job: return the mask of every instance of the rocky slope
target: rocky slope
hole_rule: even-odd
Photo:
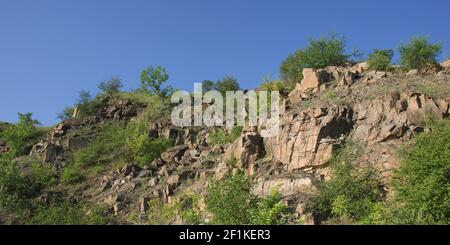
[[[314,223],[314,217],[304,211],[305,202],[314,191],[316,184],[330,177],[328,162],[345,141],[351,140],[359,143],[367,149],[358,163],[375,166],[386,176],[400,164],[397,155],[398,147],[409,142],[414,134],[426,130],[424,123],[427,117],[445,118],[450,115],[450,96],[449,65],[447,61],[442,71],[432,71],[424,75],[413,73],[367,71],[365,63],[344,67],[330,67],[319,70],[305,69],[303,79],[283,102],[279,136],[272,138],[262,138],[256,128],[244,128],[241,136],[232,143],[224,145],[212,145],[208,137],[212,129],[206,128],[174,128],[167,119],[149,123],[149,137],[174,139],[175,145],[164,152],[148,166],[142,167],[130,162],[123,167],[109,169],[68,188],[62,184],[48,189],[38,198],[42,200],[56,197],[67,200],[106,204],[120,223],[138,223],[149,208],[149,201],[159,199],[166,203],[171,203],[178,192],[193,191],[200,194],[200,207],[204,208],[203,200],[209,180],[222,178],[230,168],[242,169],[255,179],[254,193],[260,196],[268,195],[275,187],[279,190],[285,202],[294,212],[289,222],[296,222],[300,217],[308,223]],[[106,97],[102,107],[92,116],[80,120],[72,119],[61,122],[39,143],[34,146],[30,154],[39,158],[42,163],[59,170],[70,164],[73,152],[86,146],[96,135],[96,130],[103,122],[112,121],[131,122],[145,109],[145,105],[133,103],[129,100]],[[5,150],[5,142],[0,140],[0,153]],[[172,223],[184,223],[181,217]],[[131,221],[130,214],[138,217]],[[236,160],[230,167],[230,159]]]

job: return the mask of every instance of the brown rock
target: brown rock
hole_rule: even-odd
[[[303,92],[310,89],[318,89],[321,85],[325,83],[330,82],[331,78],[330,74],[325,70],[321,69],[322,70],[317,70],[310,68],[305,68],[303,71],[303,79],[301,82],[301,91]]]

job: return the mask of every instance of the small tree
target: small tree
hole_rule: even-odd
[[[335,34],[333,34],[327,37],[323,37],[317,40],[309,39],[308,45],[305,49],[296,51],[295,53],[288,56],[283,62],[280,68],[280,75],[283,80],[288,83],[294,83],[299,82],[303,77],[302,72],[304,68],[314,68],[318,69],[334,65],[341,65],[346,62],[351,55],[345,54],[345,49],[346,43],[345,38]]]
[[[92,99],[90,92],[85,90],[82,90],[78,92],[79,96],[78,101],[77,99],[77,104],[80,105],[89,103]],[[122,85],[118,86],[120,87]],[[118,82],[120,83],[120,81]]]
[[[226,95],[226,92],[229,91],[236,91],[240,89],[240,86],[236,78],[228,76],[216,83],[216,87],[217,91],[218,91],[224,95]]]
[[[37,127],[40,123],[36,120],[32,119],[32,113],[27,113],[23,114],[18,112],[19,118],[17,123],[13,125],[9,125],[0,135],[0,137],[5,138],[7,142],[7,146],[11,149],[11,153],[15,156],[18,156],[26,153],[27,148],[32,144],[31,140],[35,139],[39,134]]]
[[[143,90],[153,94],[166,96],[164,89],[162,88],[162,84],[166,82],[169,78],[169,74],[168,73],[164,67],[160,66],[152,67],[154,66],[149,66],[141,72],[141,86]]]
[[[209,91],[211,91],[215,89],[216,85],[213,81],[209,80],[204,80],[202,83],[202,89],[203,91],[201,92],[205,93]]]
[[[99,84],[98,87],[103,93],[110,94],[114,94],[119,92],[123,85],[121,79],[118,77],[112,77],[110,80],[104,81]]]
[[[72,118],[72,116],[74,112],[74,108],[69,106],[68,106],[64,108],[63,111],[57,114],[57,118],[62,121],[65,120]]]
[[[391,65],[391,61],[393,56],[393,50],[390,49],[382,50],[375,49],[368,57],[368,58],[367,62],[370,70],[372,70],[385,71],[389,69]]]
[[[437,63],[437,58],[441,53],[443,47],[442,43],[432,44],[428,41],[430,40],[426,37],[413,37],[410,43],[400,45],[399,50],[401,58],[401,63],[402,67],[406,70],[417,69],[419,70],[424,68],[428,65],[432,65]]]

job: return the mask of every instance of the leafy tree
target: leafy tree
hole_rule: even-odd
[[[119,92],[123,85],[121,79],[118,77],[112,77],[110,80],[104,81],[99,84],[98,83],[98,87],[103,93],[110,94],[114,94]],[[82,93],[81,95],[80,93],[80,99],[81,97]]]
[[[229,91],[236,91],[240,89],[240,86],[236,78],[228,76],[226,77],[220,81],[217,82],[215,88],[216,86],[217,91],[219,91],[222,95],[226,95],[226,92]]]
[[[431,64],[432,65],[437,63],[437,58],[441,53],[443,47],[442,43],[431,44],[427,37],[413,37],[409,44],[404,44],[400,45],[399,49],[401,61],[400,62],[402,66],[405,70],[417,69],[420,70]]]
[[[4,138],[6,139],[8,148],[10,148],[13,155],[18,156],[26,153],[26,151],[32,143],[32,140],[39,136],[39,132],[37,126],[39,124],[38,120],[32,119],[32,113],[27,113],[23,114],[18,112],[19,119],[17,123],[13,125],[8,125],[5,130],[1,133],[0,137]]]
[[[215,90],[216,85],[213,81],[209,80],[204,80],[202,83],[202,87],[203,93],[205,93],[209,91]]]
[[[346,42],[344,38],[333,33],[332,35],[315,40],[310,38],[306,49],[296,51],[295,53],[288,56],[283,62],[280,68],[280,73],[281,77],[285,82],[292,83],[300,82],[303,77],[302,72],[304,68],[317,68],[315,69],[323,68],[334,65],[341,65],[346,62],[351,55],[345,54],[345,46]]]
[[[165,91],[162,87],[163,84],[169,79],[169,75],[165,68],[161,66],[155,66],[157,67],[149,66],[141,72],[141,86],[143,90],[153,94],[166,96],[167,95],[167,91]]]
[[[368,58],[367,62],[370,70],[372,70],[385,71],[389,69],[391,65],[391,61],[393,56],[393,50],[390,49],[382,50],[375,49],[368,57]]]
[[[403,161],[398,171],[394,172],[392,183],[395,195],[389,218],[393,223],[408,224],[450,224],[450,124],[447,120],[442,122],[434,122],[429,133],[423,133],[415,137],[413,146],[406,149],[403,153]]]

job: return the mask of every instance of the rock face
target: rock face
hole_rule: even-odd
[[[353,125],[352,119],[353,115],[353,111],[349,108],[345,107],[332,107],[330,108],[313,108],[299,113],[289,114],[282,118],[280,132],[277,137],[267,139],[265,143],[266,150],[272,154],[275,159],[283,163],[288,171],[299,170],[312,167],[316,167],[325,164],[331,157],[335,149],[350,131]]]

